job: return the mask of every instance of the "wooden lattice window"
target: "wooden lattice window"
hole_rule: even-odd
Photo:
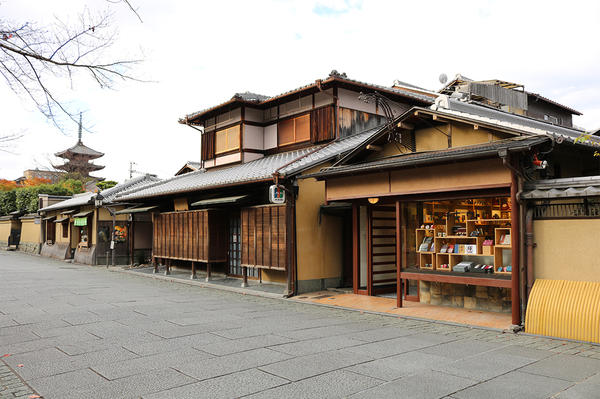
[[[297,143],[308,141],[311,135],[310,122],[310,114],[307,114],[293,118],[290,118],[278,123],[278,145],[281,146]]]

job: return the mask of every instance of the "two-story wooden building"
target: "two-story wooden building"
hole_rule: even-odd
[[[162,264],[191,268],[193,277],[197,266],[229,275],[260,278],[265,281],[287,284],[288,293],[313,291],[327,287],[339,287],[345,280],[351,284],[351,236],[342,237],[350,219],[325,207],[325,185],[321,182],[297,180],[298,176],[328,165],[372,136],[390,119],[396,117],[415,105],[430,105],[437,94],[405,83],[387,87],[360,82],[333,71],[327,78],[273,97],[249,93],[238,93],[226,102],[182,118],[179,122],[201,131],[202,169],[171,178],[130,195],[121,195],[119,199],[159,206],[160,213],[155,213],[153,255]],[[269,187],[276,182],[286,195],[284,204],[269,203]],[[384,104],[379,98],[387,99]]]
[[[426,303],[512,313],[513,324],[520,326],[529,291],[524,281],[532,281],[533,270],[526,268],[524,205],[520,195],[527,182],[600,173],[600,161],[594,154],[600,141],[593,138],[581,139],[585,132],[555,125],[472,102],[467,99],[459,100],[441,94],[431,107],[415,107],[406,112],[385,129],[368,139],[334,165],[313,174],[305,175],[302,179],[315,178],[326,183],[327,204],[350,204],[352,211],[352,231],[353,287],[356,294],[373,295],[396,292],[397,304],[401,308],[403,299]]]

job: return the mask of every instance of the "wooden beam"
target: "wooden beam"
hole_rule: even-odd
[[[447,274],[435,273],[405,272],[401,272],[401,277],[405,279],[438,282],[458,284],[462,284],[506,288],[510,288],[512,283],[510,279],[489,278],[481,277],[459,276]]]
[[[376,145],[372,144],[368,144],[366,147],[367,150],[370,150],[379,152],[383,150],[383,147]]]
[[[414,125],[404,122],[399,122],[397,125],[398,128],[409,130],[414,130]]]
[[[396,280],[397,308],[401,308],[403,304],[402,301],[402,289],[401,268],[402,261],[401,256],[401,203],[397,200],[395,204],[396,212],[395,224],[396,232],[396,237],[395,241],[396,247],[396,271],[397,275]]]

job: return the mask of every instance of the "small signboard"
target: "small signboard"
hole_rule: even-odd
[[[285,203],[286,200],[285,195],[285,191],[283,187],[276,185],[271,185],[269,189],[269,199],[271,203],[277,204],[281,204]]]
[[[77,217],[79,218],[74,218],[74,226],[87,226],[87,217]]]

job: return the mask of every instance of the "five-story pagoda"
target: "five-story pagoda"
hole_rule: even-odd
[[[94,164],[89,161],[102,157],[104,153],[96,151],[86,146],[82,143],[82,132],[81,113],[80,115],[79,129],[78,136],[78,142],[73,146],[63,151],[55,153],[55,156],[65,159],[65,163],[60,165],[53,165],[54,168],[63,170],[69,173],[76,173],[83,177],[91,177],[95,179],[103,179],[96,177],[90,176],[90,172],[100,170],[104,168],[104,166]]]

